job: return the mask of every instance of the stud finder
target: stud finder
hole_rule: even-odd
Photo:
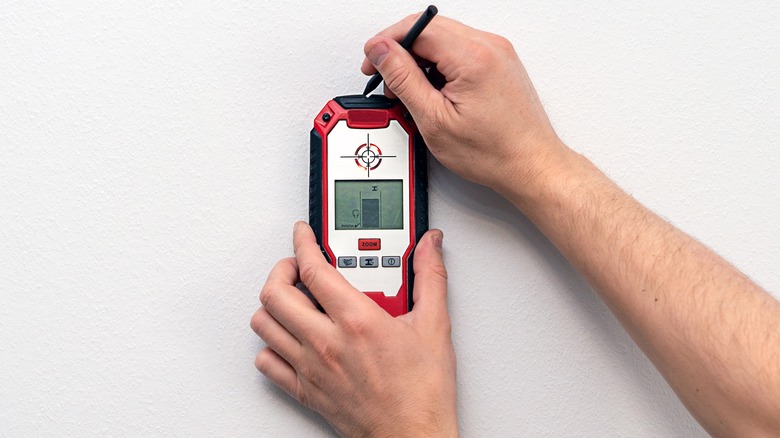
[[[390,314],[395,316],[407,313],[412,307],[413,273],[412,264],[415,245],[428,228],[427,165],[427,150],[415,124],[400,101],[380,95],[352,95],[336,97],[327,103],[317,116],[310,137],[310,191],[309,220],[326,259],[355,287],[370,297]]]

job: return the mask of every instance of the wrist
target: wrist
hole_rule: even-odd
[[[507,161],[503,177],[492,188],[511,202],[524,213],[535,209],[542,204],[549,203],[559,196],[567,183],[571,183],[590,164],[588,160],[572,150],[556,137],[532,148],[536,151],[532,154],[516,155]]]
[[[457,417],[453,414],[448,415],[442,413],[428,412],[424,416],[414,420],[396,420],[386,425],[386,427],[379,427],[369,434],[371,437],[378,438],[400,437],[429,438],[455,438],[459,437],[459,433],[457,425]],[[416,414],[424,414],[426,410],[419,410]]]
[[[410,426],[406,427],[401,427],[395,426],[388,431],[380,431],[371,434],[372,437],[377,438],[402,438],[406,437],[411,438],[459,438],[459,432],[456,425],[454,426],[436,425],[428,425],[424,427],[414,427]]]
[[[572,257],[577,256],[577,252],[571,253],[570,248],[576,238],[576,231],[596,226],[605,208],[614,208],[615,203],[624,198],[630,198],[593,164],[585,157],[575,152],[564,145],[565,151],[539,160],[539,164],[534,170],[533,177],[506,189],[502,194],[530,220],[534,223],[545,236],[566,256],[573,262]]]
[[[514,171],[515,179],[507,178],[507,184],[495,190],[505,197],[523,213],[538,225],[551,220],[560,215],[566,216],[575,215],[580,201],[572,197],[583,197],[592,192],[605,193],[615,185],[590,160],[569,148],[558,140],[558,145],[543,149],[543,153],[538,154],[532,159],[523,161],[515,160],[512,165],[521,169]]]

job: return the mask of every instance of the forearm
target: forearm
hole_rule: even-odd
[[[382,72],[386,87],[405,103],[433,155],[446,167],[465,178],[496,189],[522,210],[587,278],[695,416],[713,433],[756,436],[760,430],[770,430],[780,409],[779,328],[780,304],[715,254],[642,207],[582,157],[570,151],[557,138],[523,66],[509,41],[438,16],[414,47],[416,57],[429,61],[444,78],[444,86],[435,89],[419,68],[417,61],[397,44],[415,17],[395,25],[366,43],[363,73]]]
[[[517,191],[507,187],[500,191],[524,212],[590,282],[640,347],[654,363],[695,417],[714,435],[740,435],[780,429],[777,415],[780,407],[780,304],[741,273],[707,248],[646,209],[618,187],[586,159],[567,150],[554,160],[548,160],[532,181]]]

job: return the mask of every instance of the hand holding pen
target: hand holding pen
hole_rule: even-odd
[[[429,5],[426,9],[404,37],[400,44],[405,50],[409,51],[417,38],[438,12],[438,9],[433,5]],[[362,95],[367,96],[376,89],[383,79],[381,74],[377,71],[369,80]]]

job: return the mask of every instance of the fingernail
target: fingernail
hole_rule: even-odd
[[[444,237],[443,232],[439,231],[439,232],[434,234],[433,237],[433,242],[435,247],[439,249],[443,248],[442,247]]]
[[[389,52],[389,48],[387,44],[383,42],[378,42],[369,52],[367,57],[371,63],[375,66],[379,66],[382,62],[387,56]]]
[[[294,224],[294,232],[295,232],[299,229],[300,225],[300,221],[299,221]]]

